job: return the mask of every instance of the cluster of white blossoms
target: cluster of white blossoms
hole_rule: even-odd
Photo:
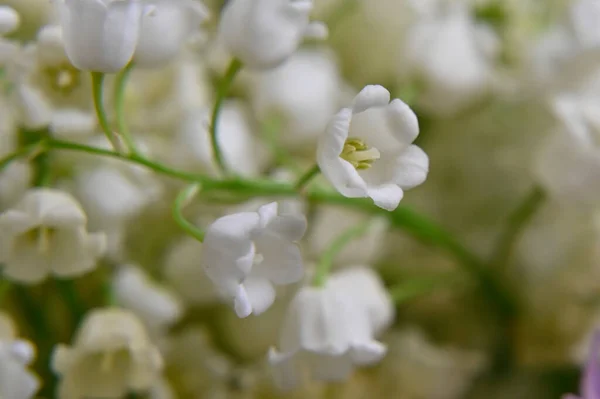
[[[358,398],[455,399],[556,393],[549,368],[572,360],[566,354],[597,326],[598,269],[600,158],[600,0],[560,0],[544,3],[492,0],[172,0],[6,0],[0,9],[0,399],[233,398]]]

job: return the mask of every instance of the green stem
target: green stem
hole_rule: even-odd
[[[301,190],[314,178],[320,173],[320,169],[318,165],[319,164],[316,164],[312,167],[300,177],[295,185],[296,190],[300,191]]]
[[[76,328],[82,320],[87,310],[76,288],[75,281],[70,280],[54,279],[58,291],[69,309],[73,318],[73,324]]]
[[[175,201],[172,210],[173,217],[177,224],[188,234],[195,238],[200,242],[204,242],[204,232],[188,221],[183,215],[182,209],[189,204],[193,200],[202,187],[198,184],[192,184],[180,192]]]
[[[126,144],[131,154],[138,156],[140,155],[127,124],[125,114],[125,97],[127,84],[134,65],[131,61],[124,69],[117,74],[115,84],[115,110],[118,130]]]
[[[313,280],[313,285],[317,287],[321,287],[325,285],[326,280],[332,269],[335,258],[351,241],[366,234],[370,228],[372,224],[368,222],[350,228],[334,239],[330,246],[324,251],[317,266]]]
[[[45,143],[39,142],[22,147],[14,152],[1,159],[0,160],[0,172],[10,164],[11,162],[21,158],[25,158],[30,156],[38,151],[43,151],[45,148]]]
[[[3,279],[1,280],[0,281],[0,304],[2,303],[4,299],[10,291],[12,286],[13,286],[11,282],[9,280]]]
[[[441,287],[452,285],[463,280],[460,276],[455,273],[447,273],[447,274],[436,276],[413,278],[397,284],[388,289],[391,297],[396,304],[403,303],[421,296],[430,294]]]
[[[239,60],[233,58],[225,74],[217,89],[217,94],[211,118],[210,127],[210,132],[211,144],[216,163],[219,169],[224,174],[228,173],[224,160],[222,152],[218,142],[218,136],[217,127],[220,114],[224,101],[237,74],[241,69],[243,65]]]
[[[312,189],[304,195],[309,201],[337,205],[359,210],[372,215],[381,215],[387,218],[394,227],[403,229],[422,241],[433,244],[451,254],[459,263],[464,270],[479,282],[482,292],[500,314],[507,316],[514,314],[516,306],[507,288],[500,282],[496,278],[486,264],[454,238],[449,232],[426,218],[405,207],[400,206],[394,212],[389,212],[377,207],[369,199],[356,199],[344,197],[335,192]],[[161,174],[193,183],[201,183],[203,191],[220,190],[255,197],[270,197],[274,196],[293,197],[298,195],[295,186],[285,183],[262,180],[250,180],[236,179],[216,180],[206,176],[189,173],[173,169],[146,159],[121,154],[111,151],[63,141],[51,140],[45,143],[48,148],[60,149],[87,153],[114,158],[144,166]],[[18,158],[14,154],[9,157],[13,159]]]
[[[105,75],[99,72],[91,72],[93,96],[95,109],[100,125],[107,138],[115,150],[120,152],[122,149],[118,139],[111,128],[106,114],[103,102],[104,101],[103,90],[104,79]]]
[[[538,187],[534,187],[508,217],[505,227],[495,247],[492,258],[492,263],[497,270],[506,271],[516,244],[525,228],[544,202],[545,195],[542,189]]]

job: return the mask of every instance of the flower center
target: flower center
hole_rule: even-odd
[[[51,87],[62,94],[67,95],[74,91],[80,85],[80,71],[79,71],[71,65],[66,63],[61,65],[47,68],[46,71]]]
[[[348,138],[345,143],[340,157],[350,163],[358,170],[365,170],[370,168],[375,160],[380,159],[380,152],[374,147],[370,148],[363,140],[356,138]]]
[[[41,226],[30,230],[24,234],[26,240],[31,243],[35,243],[37,249],[40,254],[44,254],[47,253],[50,247],[50,241],[55,231],[54,229],[45,226]]]

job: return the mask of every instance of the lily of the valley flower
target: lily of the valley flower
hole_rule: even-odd
[[[418,147],[411,144],[419,132],[418,119],[409,106],[397,98],[390,102],[390,93],[381,86],[366,86],[355,98],[352,108],[344,108],[333,118],[319,141],[317,152],[317,161],[322,173],[342,195],[352,198],[369,197],[373,199],[376,205],[387,210],[395,210],[403,196],[403,190],[411,188],[423,183],[428,174],[429,162],[427,155]]]
[[[0,6],[0,35],[8,34],[12,32],[18,28],[20,23],[20,17],[18,13],[11,7],[7,6]]]
[[[309,22],[309,15],[313,7],[313,0],[232,0],[227,3],[222,13],[219,29],[219,33],[224,43],[233,56],[237,58],[250,68],[263,69],[272,68],[282,63],[293,54],[306,37],[323,38],[327,36],[327,29],[321,22]]]
[[[117,72],[127,65],[132,58],[139,38],[141,23],[144,10],[144,6],[141,0],[54,0],[62,26],[66,52],[73,65],[79,69],[107,73],[113,73]]]
[[[372,364],[381,360],[387,350],[384,345],[373,339],[374,329],[368,314],[364,307],[358,306],[355,297],[361,295],[356,292],[350,293],[333,286],[328,281],[323,288],[306,286],[301,289],[292,301],[282,327],[278,348],[270,350],[268,359],[273,371],[277,385],[284,389],[289,389],[303,382],[304,377],[308,372],[311,379],[329,381],[340,381],[348,378],[355,366]]]
[[[28,399],[34,397],[40,386],[39,378],[26,368],[33,362],[35,356],[35,349],[32,344],[27,341],[17,339],[16,332],[14,324],[10,318],[4,314],[0,312],[0,397],[8,399]]]
[[[184,44],[199,27],[202,22],[207,16],[207,10],[200,2],[193,0],[151,0],[147,3],[152,7],[152,11],[143,17],[139,39],[134,56],[134,61],[138,67],[147,68],[164,66],[176,57]]]
[[[132,314],[124,310],[116,309],[101,309],[90,312],[79,328],[73,346],[58,345],[53,354],[52,367],[61,377],[59,392],[61,398],[72,399],[85,397],[106,398],[121,398],[130,391],[139,391],[151,388],[159,376],[163,365],[162,358],[157,348],[151,343],[142,323]]]
[[[0,214],[0,262],[4,263],[4,274],[7,278],[26,283],[40,282],[50,274],[62,277],[75,277],[87,272],[94,268],[99,257],[105,251],[106,239],[103,233],[86,233],[86,216],[80,206],[72,196],[58,190],[41,188],[42,189],[31,189],[15,207]]]
[[[301,254],[296,242],[302,238],[306,229],[306,220],[303,216],[292,214],[278,214],[278,203],[270,203],[259,208],[257,212],[241,212],[219,218],[207,229],[203,247],[201,263],[209,277],[224,296],[233,299],[236,314],[240,317],[246,317],[253,313],[260,314],[271,306],[275,298],[275,289],[273,284],[282,285],[298,282],[303,277],[303,267]]]
[[[600,398],[600,364],[598,358],[600,351],[600,333],[596,333],[593,340],[587,363],[584,370],[580,385],[580,396],[569,394],[563,396],[563,399],[596,399]]]

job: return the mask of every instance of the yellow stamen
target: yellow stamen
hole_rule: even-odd
[[[367,144],[360,139],[354,138],[348,138],[345,143],[340,157],[353,165],[358,170],[362,170],[369,169],[372,165],[374,161],[380,158],[380,152],[375,148],[369,148]]]

